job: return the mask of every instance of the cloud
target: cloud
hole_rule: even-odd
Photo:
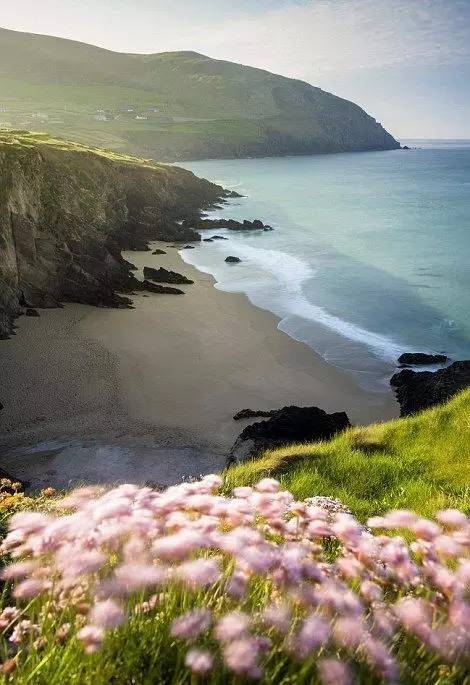
[[[214,33],[209,29],[206,39],[212,53],[270,69],[297,76],[383,67],[400,64],[425,65],[457,63],[470,60],[470,3],[465,0],[336,0],[314,0],[299,6],[283,7],[264,13],[262,17],[242,16],[230,23],[230,42],[221,27]]]

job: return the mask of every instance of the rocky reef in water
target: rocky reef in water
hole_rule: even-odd
[[[105,152],[27,132],[0,133],[0,338],[6,338],[14,331],[14,319],[30,308],[58,307],[66,301],[113,307],[130,307],[131,301],[125,296],[141,286],[133,274],[133,266],[121,256],[122,249],[148,250],[148,240],[183,241],[200,241],[200,235],[183,223],[187,220],[197,224],[202,212],[231,194],[220,187],[197,177],[189,171]]]
[[[445,368],[434,372],[430,371],[416,371],[409,369],[405,369],[397,373],[392,377],[390,382],[396,393],[402,416],[407,416],[445,402],[465,388],[470,386],[470,361],[457,361]]]

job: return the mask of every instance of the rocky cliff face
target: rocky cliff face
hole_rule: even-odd
[[[41,307],[54,307],[67,300],[105,306],[129,306],[129,300],[121,294],[131,292],[137,284],[130,265],[121,257],[121,249],[145,249],[148,239],[198,241],[201,236],[177,222],[199,216],[199,212],[224,196],[223,189],[178,168],[152,164],[91,150],[84,147],[25,134],[0,135],[0,337],[6,338],[11,333],[13,320],[26,306]]]

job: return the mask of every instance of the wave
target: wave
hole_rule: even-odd
[[[199,264],[197,251],[180,253],[184,260],[202,271],[210,273],[215,277],[218,289],[245,293],[253,304],[269,310],[281,318],[278,328],[295,339],[300,340],[294,329],[293,317],[320,325],[348,340],[365,346],[378,358],[387,362],[395,362],[399,355],[412,349],[387,336],[366,329],[332,314],[323,308],[310,302],[303,291],[305,283],[315,277],[316,269],[299,258],[278,250],[272,250],[256,247],[234,239],[231,244],[233,252],[242,259],[242,264],[235,269],[218,265]],[[217,252],[226,251],[226,247],[219,244],[214,246]],[[300,341],[309,344],[309,339],[305,335]]]

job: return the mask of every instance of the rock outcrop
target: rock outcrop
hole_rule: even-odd
[[[157,269],[150,267],[144,267],[143,272],[144,278],[158,283],[181,284],[193,284],[194,282],[181,274],[166,269],[162,267]]]
[[[402,416],[410,415],[446,401],[461,390],[470,386],[470,361],[458,361],[445,368],[434,372],[428,371],[415,371],[407,368],[395,374],[391,379],[390,383],[395,389]]]
[[[240,263],[241,261],[242,260],[238,257],[234,256],[228,256],[225,258],[225,262],[230,263]]]
[[[449,361],[447,356],[442,354],[414,353],[403,353],[397,360],[400,365],[424,365],[443,364]]]
[[[330,438],[351,425],[346,412],[341,412],[329,414],[323,410],[316,407],[305,407],[289,406],[273,412],[267,420],[258,422],[245,427],[229,453],[228,463],[240,462],[259,454],[265,450],[283,446],[287,444],[317,441]]]
[[[274,415],[279,410],[253,410],[248,408],[238,411],[232,418],[237,421],[240,420],[244,420],[254,418],[265,417],[269,417]]]
[[[273,230],[271,226],[264,224],[261,220],[257,219],[252,221],[246,220],[242,222],[232,219],[213,219],[204,218],[204,219],[183,221],[183,227],[194,230],[202,230],[218,228],[225,228],[234,231]],[[219,239],[223,239],[223,237],[218,237]]]
[[[0,134],[0,339],[11,335],[13,319],[27,308],[58,307],[63,300],[103,306],[128,307],[131,301],[125,296],[140,286],[132,272],[132,267],[121,255],[121,249],[145,249],[149,240],[184,241],[200,240],[200,235],[180,222],[197,216],[227,193],[220,187],[198,178],[186,170],[94,151],[85,147],[63,141],[52,141],[44,135],[13,132]]]
[[[147,280],[143,280],[142,284],[143,289],[153,293],[160,294],[182,295],[185,293],[182,290],[168,286],[160,285],[162,284],[157,284]]]

